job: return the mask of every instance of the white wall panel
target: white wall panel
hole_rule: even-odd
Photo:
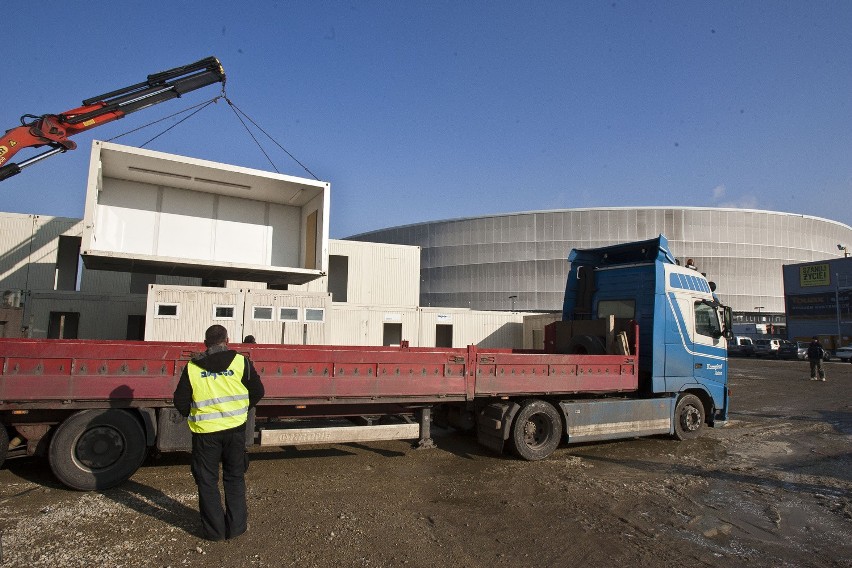
[[[41,290],[54,290],[59,235],[81,237],[83,228],[81,220],[58,217],[5,213],[0,213],[0,291],[16,289]]]
[[[852,227],[827,219],[768,211],[690,207],[647,207],[556,210],[439,221],[390,228],[354,236],[352,240],[422,246],[420,305],[497,310],[511,309],[509,296],[516,295],[515,308],[521,310],[560,310],[568,269],[567,256],[572,248],[591,248],[666,235],[673,253],[678,259],[694,258],[701,271],[718,284],[719,297],[738,311],[750,312],[759,304],[767,312],[784,313],[781,267],[785,264],[840,257],[836,244],[852,242]]]
[[[492,348],[520,348],[523,343],[523,327],[524,315],[516,312],[482,311],[446,308],[420,308],[420,336],[419,341],[421,346],[436,346],[436,325],[452,325],[453,347],[465,347],[470,344]]]
[[[207,288],[203,287],[183,287],[154,285],[149,288],[147,299],[145,341],[203,341],[205,331],[211,324],[219,324],[227,329],[231,340],[237,342],[243,339],[243,312],[245,291],[241,289]],[[174,318],[156,316],[156,306],[163,303],[178,304],[178,315]],[[214,308],[216,306],[234,306],[233,319],[218,319],[214,317]]]

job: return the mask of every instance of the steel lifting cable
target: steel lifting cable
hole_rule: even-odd
[[[147,141],[139,147],[143,147],[190,118],[208,106],[215,103],[220,99],[224,98],[231,108],[237,118],[258,147],[267,159],[276,173],[280,173],[271,158],[251,131],[243,118],[244,117],[261,132],[316,180],[321,180],[291,153],[279,143],[255,121],[237,106],[226,95],[223,87],[221,95],[209,100],[187,108],[162,118],[148,123],[139,127],[118,135],[107,140],[109,142],[151,126],[192,110],[196,110]]]
[[[212,99],[187,108],[157,120],[153,121],[131,130],[118,135],[107,140],[109,142],[133,133],[158,123],[169,119],[194,109],[198,110],[185,117],[156,136],[150,139],[139,147],[143,147],[196,114],[211,104],[216,103],[219,99],[224,98],[224,95],[220,95]]]
[[[226,96],[225,97],[226,101],[232,109],[237,117],[264,153],[266,155],[259,143],[250,131],[240,115],[244,116],[247,119],[259,130],[265,135],[277,146],[304,169],[308,173],[316,180],[320,182],[320,179],[294,156],[280,144],[248,115],[238,107]]]

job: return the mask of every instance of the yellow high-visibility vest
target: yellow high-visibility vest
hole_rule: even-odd
[[[191,361],[187,365],[188,376],[192,387],[192,403],[188,420],[190,430],[195,433],[210,433],[237,427],[246,422],[249,408],[249,391],[242,383],[245,366],[245,357],[237,353],[227,370],[217,373],[206,370]]]

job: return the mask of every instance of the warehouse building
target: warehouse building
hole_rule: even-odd
[[[717,293],[723,302],[733,307],[738,322],[783,324],[785,310],[782,265],[825,260],[842,256],[837,243],[852,243],[852,227],[823,218],[779,212],[737,209],[676,207],[634,207],[539,211],[428,222],[379,230],[350,237],[356,240],[414,245],[422,248],[420,305],[496,310],[560,311],[568,269],[566,259],[571,248],[590,248],[665,235],[676,258],[686,265],[690,260],[718,286]]]
[[[852,343],[852,258],[845,257],[825,261],[785,265],[783,271],[788,333],[790,339],[801,341],[810,341],[812,337],[819,337],[825,348],[830,350]],[[840,249],[845,251],[843,243],[839,243]]]

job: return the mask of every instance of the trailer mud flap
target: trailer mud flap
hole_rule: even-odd
[[[566,420],[568,443],[594,441],[672,433],[672,420],[676,399],[670,398],[632,400],[612,400],[569,402],[565,401],[560,404]]]
[[[477,417],[477,442],[501,455],[505,440],[507,440],[510,432],[512,421],[520,406],[513,402],[489,404],[480,410]]]

